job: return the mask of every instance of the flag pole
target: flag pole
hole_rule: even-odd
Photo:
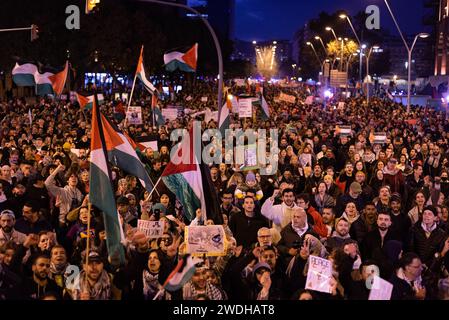
[[[128,103],[127,110],[130,106],[131,102],[135,86],[137,75],[137,68],[135,74],[132,88]],[[144,46],[142,45],[140,54],[138,62],[139,64],[140,58],[142,55],[143,54],[143,50]]]
[[[91,216],[91,203],[89,199],[88,206],[88,216],[87,231],[87,235],[86,252],[86,267],[88,264],[89,260],[90,234]]]
[[[155,190],[158,194],[159,195],[158,191],[156,189],[157,186],[160,182],[162,178],[162,176],[160,177],[159,178],[154,186],[152,191],[150,193],[145,200],[146,201],[148,201]]]

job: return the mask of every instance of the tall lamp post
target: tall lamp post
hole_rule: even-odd
[[[182,8],[193,13],[200,18],[202,22],[206,25],[213,39],[216,48],[218,60],[219,69],[218,90],[218,107],[220,108],[223,98],[223,59],[222,54],[221,47],[215,32],[207,20],[203,18],[200,12],[186,5],[177,3],[161,1],[157,0],[145,0],[145,2],[149,2],[164,5]]]
[[[410,48],[404,36],[403,35],[401,30],[396,19],[388,2],[388,0],[384,0],[384,1],[391,16],[400,35],[403,41],[408,53],[408,83],[407,104],[407,113],[411,112],[410,111],[411,101],[411,68],[412,52],[418,38],[425,38],[429,37],[429,33],[419,33],[415,38],[412,46]]]
[[[374,46],[372,47],[371,47],[366,57],[367,62],[366,70],[367,68],[367,102],[369,105],[370,97],[370,86],[369,88],[370,80],[369,65],[370,58],[373,51],[375,52],[379,50],[380,49],[379,46]]]
[[[362,46],[360,39],[357,34],[349,16],[345,14],[341,14],[339,17],[342,19],[343,19],[347,20],[354,34],[359,45],[360,50]],[[359,65],[359,75],[360,83],[362,83],[362,77],[363,59],[363,53],[361,49],[360,51],[359,60],[360,58]]]
[[[315,35],[315,40],[319,41],[321,44],[326,55],[327,55],[327,50],[321,37],[317,35],[316,37]]]

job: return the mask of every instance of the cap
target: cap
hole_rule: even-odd
[[[260,262],[256,264],[253,269],[253,275],[255,276],[258,270],[262,269],[266,269],[270,272],[272,271],[270,266],[265,262]]]
[[[129,205],[129,200],[128,198],[124,196],[120,196],[117,200],[117,205]]]
[[[401,202],[401,196],[400,194],[395,192],[395,193],[392,194],[390,200],[391,202],[395,201],[396,202]]]
[[[10,216],[14,219],[15,219],[15,215],[13,211],[11,210],[6,209],[6,210],[1,211],[0,213],[0,217],[4,215],[6,215]]]
[[[89,262],[103,262],[103,259],[98,251],[94,249],[93,249],[89,251],[89,253],[88,258]],[[84,250],[82,254],[83,262],[85,262],[86,258],[86,250]]]
[[[438,213],[435,207],[430,205],[428,206],[426,206],[423,211],[423,212],[427,211],[431,211],[432,212],[435,217],[436,215],[437,217]]]
[[[357,182],[352,182],[350,186],[350,189],[355,193],[360,193],[362,192],[362,188],[360,184]]]

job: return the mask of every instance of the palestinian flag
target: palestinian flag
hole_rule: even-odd
[[[107,144],[106,148],[109,161],[117,167],[138,178],[145,189],[149,191],[153,190],[153,184],[137,154],[135,149],[126,136],[111,122],[103,115],[101,115],[104,133],[106,137],[109,137],[116,143],[112,144]]]
[[[76,97],[81,109],[84,110],[91,110],[93,105],[93,100],[94,102],[95,96],[94,95],[88,96],[84,96],[80,94],[76,93]],[[102,105],[104,102],[104,98],[102,94],[98,94],[97,97],[99,105]]]
[[[264,97],[263,92],[263,87],[260,92],[261,102],[262,111],[262,116],[264,120],[268,120],[270,117],[269,107]]]
[[[27,63],[19,65],[20,64],[16,63],[12,71],[12,78],[14,82],[17,86],[35,86],[35,76],[38,72],[38,68],[35,64]]]
[[[53,73],[55,72],[47,72],[41,73],[37,72],[35,75],[36,90],[36,94],[41,96],[49,94],[56,95],[60,95],[64,89],[68,73],[68,61],[67,61],[63,70],[59,72]]]
[[[212,183],[210,176],[210,171],[205,168],[206,164],[201,164],[197,159],[194,151],[197,143],[201,143],[201,141],[194,141],[193,128],[189,133],[185,130],[186,133],[180,143],[175,146],[177,149],[177,155],[176,159],[171,159],[162,174],[162,179],[167,188],[175,195],[182,205],[185,216],[190,222],[195,218],[197,209],[201,208],[202,214],[204,221],[208,218],[213,219],[216,224],[221,224],[222,217],[218,206],[219,202],[215,187]],[[216,204],[212,203],[216,198]]]
[[[178,69],[185,72],[196,72],[197,65],[198,51],[198,46],[197,42],[194,46],[185,52],[174,51],[164,54],[164,63],[167,71],[172,72]]]
[[[156,89],[153,84],[149,81],[145,73],[144,65],[143,60],[143,46],[142,46],[137,66],[136,75],[141,81],[143,84],[146,90],[148,90],[152,95],[156,90]]]
[[[92,205],[103,211],[103,215],[105,227],[108,254],[113,265],[123,265],[125,262],[124,251],[121,242],[121,235],[122,233],[118,213],[115,202],[114,192],[111,181],[111,171],[107,159],[107,148],[113,148],[121,144],[121,140],[115,135],[111,135],[104,132],[101,115],[97,104],[94,99],[93,104],[91,142],[90,171],[90,187],[89,198]]]
[[[201,263],[202,259],[189,255],[180,259],[174,270],[170,274],[167,278],[163,286],[167,291],[173,292],[179,290],[191,279],[194,274],[196,270],[196,264]]]
[[[160,126],[165,125],[165,119],[163,116],[161,111],[158,106],[158,98],[156,94],[153,94],[152,97],[152,108],[154,115],[155,124],[152,125],[157,126],[155,125]]]
[[[230,109],[228,106],[228,102],[227,102],[220,108],[219,113],[219,117],[218,126],[223,138],[225,137],[225,132],[230,126]]]

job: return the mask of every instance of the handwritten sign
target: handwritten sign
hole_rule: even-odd
[[[239,102],[239,118],[251,118],[252,116],[252,99],[248,98],[244,99],[240,99]]]
[[[311,255],[308,260],[309,266],[306,283],[305,289],[309,289],[321,292],[331,293],[331,289],[330,282],[332,275],[332,265],[331,261],[315,256]]]
[[[137,229],[142,232],[148,237],[151,239],[160,238],[162,237],[164,230],[164,221],[152,221],[142,220],[138,219]]]

